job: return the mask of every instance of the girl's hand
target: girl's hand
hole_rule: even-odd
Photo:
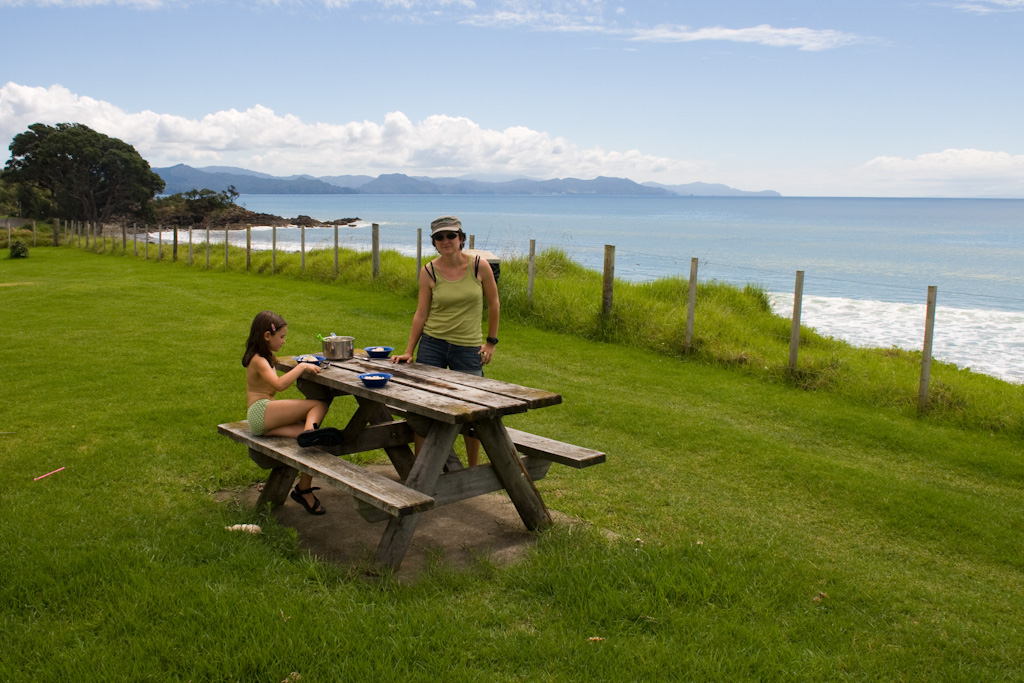
[[[299,364],[302,368],[303,372],[310,372],[314,374],[318,374],[321,370],[319,366],[315,364],[303,362]]]
[[[396,355],[398,356],[392,355],[390,358],[390,362],[394,364],[412,362],[412,355],[407,353],[406,354]]]

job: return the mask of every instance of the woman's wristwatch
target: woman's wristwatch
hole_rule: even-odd
[[[499,340],[495,337],[486,337],[486,342],[489,343],[493,345],[497,345]]]

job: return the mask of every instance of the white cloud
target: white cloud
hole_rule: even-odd
[[[623,28],[605,22],[601,3],[555,3],[553,8],[546,8],[547,3],[507,2],[502,9],[473,15],[465,19],[464,23],[480,27],[513,29],[514,28],[571,33],[598,33],[637,42],[652,42],[669,43],[707,41],[719,41],[749,43],[773,47],[795,47],[801,50],[817,51],[842,47],[864,42],[865,38],[831,29],[814,29],[803,27],[779,28],[766,24],[744,28],[709,27],[694,29],[678,25],[661,25],[649,28]],[[995,0],[1005,2],[1014,2],[1018,0]],[[622,14],[621,7],[614,14]]]
[[[687,42],[711,40],[759,44],[772,47],[793,47],[807,51],[817,51],[847,46],[862,42],[862,38],[854,35],[833,30],[820,30],[805,28],[778,28],[766,24],[758,26],[736,29],[714,27],[692,30],[684,26],[661,26],[633,32],[630,40],[649,42]]]
[[[983,14],[1001,12],[1024,11],[1024,0],[968,0],[953,6],[958,9]]]
[[[1008,197],[1024,197],[1024,155],[1012,155],[1008,153],[970,149],[948,149],[941,152],[922,154],[912,158],[882,156],[869,160],[857,170],[864,180],[879,188],[886,188],[885,196]]]
[[[637,150],[613,151],[582,149],[565,138],[519,126],[498,130],[487,129],[464,117],[433,115],[415,124],[401,112],[388,113],[382,122],[307,123],[292,115],[280,115],[260,104],[243,111],[234,109],[212,113],[198,120],[148,111],[128,113],[111,104],[75,94],[60,85],[44,88],[8,83],[0,90],[0,139],[10,139],[33,123],[77,122],[133,145],[155,167],[183,163],[191,165],[234,165],[278,175],[305,173],[314,175],[400,172],[415,175],[459,175],[472,172],[528,175],[538,177],[594,177],[598,175],[633,178],[639,181],[684,182],[695,178],[697,163],[645,154]]]

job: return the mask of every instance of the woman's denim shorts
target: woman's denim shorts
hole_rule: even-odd
[[[436,367],[444,368],[479,376],[484,376],[483,370],[479,353],[480,346],[458,346],[422,333],[418,348],[416,362]]]

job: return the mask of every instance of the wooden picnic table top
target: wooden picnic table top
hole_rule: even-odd
[[[561,396],[553,392],[415,363],[392,364],[388,359],[357,358],[343,361],[332,361],[317,374],[304,374],[303,379],[324,386],[339,394],[349,394],[371,400],[410,413],[448,423],[456,424],[497,417],[561,403]],[[371,388],[364,386],[357,375],[369,372],[387,372],[394,376],[383,388]],[[291,356],[278,358],[277,367],[284,372],[293,368],[297,361]]]

